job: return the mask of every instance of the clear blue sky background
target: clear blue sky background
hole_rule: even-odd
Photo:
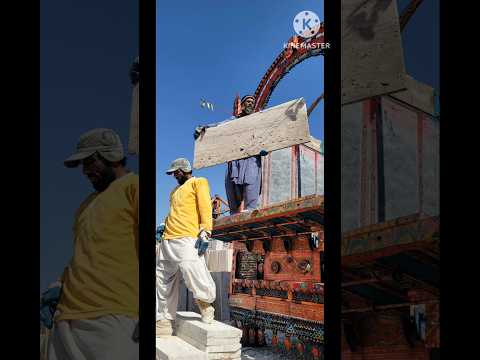
[[[157,196],[157,221],[161,223],[168,212],[168,199],[170,191],[176,184],[175,179],[166,175],[164,171],[172,160],[178,157],[185,157],[192,161],[194,148],[193,132],[196,125],[222,121],[231,116],[233,101],[237,92],[242,96],[254,92],[263,75],[279,53],[283,50],[283,44],[294,34],[293,21],[296,14],[303,10],[312,10],[323,20],[323,1],[314,0],[296,1],[289,0],[245,2],[233,1],[223,2],[207,0],[175,2],[159,1],[157,16]],[[284,77],[271,96],[268,106],[273,106],[303,96],[308,106],[323,93],[323,56],[318,56],[305,60]],[[224,182],[225,164],[193,172],[197,176],[204,176],[209,180],[212,194],[217,193],[225,199]],[[312,135],[323,140],[323,101],[310,116],[310,130]],[[213,112],[201,108],[199,104],[201,97],[217,105]]]
[[[439,0],[424,0],[412,17],[402,33],[405,64],[407,73],[419,81],[421,81],[439,90],[440,82],[439,74],[440,68],[439,52],[440,47],[439,28]],[[400,14],[410,0],[397,0]]]
[[[62,161],[74,151],[79,136],[84,132],[97,127],[115,128],[126,145],[128,137],[132,89],[129,77],[129,67],[138,53],[138,3],[134,1],[117,1],[113,0],[97,1],[91,0],[75,1],[71,0],[53,1],[41,1],[40,64],[40,169],[40,289],[43,289],[60,275],[71,256],[73,247],[72,228],[74,214],[80,203],[93,189],[79,169],[66,169]],[[137,158],[129,157],[129,167],[137,172]]]

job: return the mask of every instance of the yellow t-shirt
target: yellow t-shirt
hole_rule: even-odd
[[[185,237],[196,237],[201,229],[211,231],[213,226],[212,213],[212,207],[209,186],[207,179],[191,177],[184,184],[176,187],[170,194],[170,210],[165,223],[165,228],[163,236],[165,240]]]
[[[55,320],[93,318],[109,314],[122,314],[138,319],[138,294],[139,290],[138,255],[138,218],[139,184],[138,175],[129,173],[111,183],[105,191],[92,193],[81,205],[76,213],[73,230],[74,236],[74,249],[73,256],[69,265],[65,270],[62,277],[63,287],[61,298],[57,308],[61,314]]]

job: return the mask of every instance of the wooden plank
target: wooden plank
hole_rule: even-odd
[[[256,297],[256,310],[271,313],[281,314],[286,315],[290,315],[290,302],[286,300],[282,299],[278,299],[269,297]]]
[[[341,250],[342,256],[342,264],[367,262],[367,259],[374,259],[389,255],[419,246],[430,246],[431,243],[438,241],[439,221],[438,217],[419,218],[415,215],[397,219],[382,224],[372,225],[363,229],[345,234],[342,238]],[[366,255],[363,259],[359,255]],[[358,257],[351,257],[356,254]]]
[[[305,143],[311,141],[308,124],[306,105],[304,99],[300,98],[285,103],[241,118],[219,124],[206,130],[195,142],[194,161],[194,168],[198,169],[224,163],[233,160],[258,155],[262,149],[269,152],[285,148],[293,145]]]
[[[312,321],[319,321],[323,323],[324,319],[324,304],[313,304],[304,302],[298,303],[292,302],[290,305],[290,315],[294,317],[301,318]]]
[[[342,0],[342,95],[342,105],[367,98],[399,91],[406,88],[404,76],[405,70],[398,12],[396,1],[390,0]]]
[[[230,295],[229,300],[229,306],[232,307],[237,307],[249,310],[255,310],[255,297],[248,295],[240,294],[236,294],[234,295]]]
[[[405,78],[405,82],[407,89],[390,95],[391,96],[416,108],[431,115],[435,115],[435,108],[434,89],[430,86],[426,84],[420,82],[416,80],[410,76],[406,75]]]
[[[311,195],[303,198],[291,200],[282,203],[276,204],[270,207],[257,210],[252,212],[236,214],[232,216],[226,216],[214,220],[214,226],[213,237],[215,238],[224,232],[231,232],[230,227],[239,227],[247,224],[260,222],[275,218],[291,216],[303,213],[308,211],[315,210],[319,212],[319,214],[323,214],[323,210],[324,196]]]

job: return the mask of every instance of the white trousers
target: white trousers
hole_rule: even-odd
[[[165,319],[175,320],[179,296],[179,288],[181,277],[183,277],[186,287],[193,293],[193,297],[208,303],[215,302],[216,290],[215,283],[207,267],[204,256],[198,256],[198,251],[195,247],[196,238],[185,237],[176,239],[166,240],[162,240],[158,246],[157,257],[156,276],[157,284],[156,288],[157,300],[157,310],[156,319],[157,321]]]
[[[139,349],[138,344],[132,338],[136,325],[138,321],[129,317],[121,315],[108,315],[93,319],[69,320],[63,320],[56,323],[49,338],[48,351],[48,360],[135,360],[139,359]]]

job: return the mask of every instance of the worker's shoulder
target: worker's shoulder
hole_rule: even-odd
[[[75,216],[77,216],[87,208],[90,203],[100,194],[96,191],[91,193],[81,202],[76,211]]]
[[[206,178],[202,177],[194,177],[194,182],[193,180],[194,184],[199,185],[208,185],[208,180]]]
[[[207,178],[201,177],[194,177],[192,183],[193,186],[208,186],[208,182]]]
[[[131,171],[124,176],[118,179],[117,181],[119,185],[124,186],[133,186],[138,187],[139,183],[139,176]]]

